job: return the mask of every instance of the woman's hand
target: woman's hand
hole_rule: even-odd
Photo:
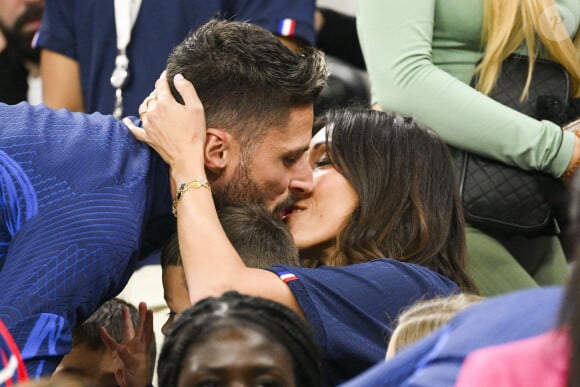
[[[576,173],[580,164],[580,119],[578,119],[565,125],[561,128],[564,130],[573,132],[576,136],[574,148],[573,152],[572,157],[566,170],[562,177],[563,180],[566,180]]]
[[[204,110],[193,85],[179,74],[174,77],[174,84],[184,101],[184,106],[177,102],[172,95],[164,72],[157,81],[155,90],[146,98],[139,108],[143,128],[137,127],[127,117],[123,121],[137,139],[146,143],[156,150],[166,163],[172,168],[181,165],[186,165],[200,161],[203,166],[203,147],[205,143],[206,131]]]
[[[136,329],[134,329],[130,314],[128,308],[123,308],[122,316],[124,327],[124,339],[122,343],[117,343],[108,333],[104,327],[100,327],[99,331],[101,338],[104,343],[112,353],[115,370],[115,377],[120,387],[142,387],[149,384],[149,378],[150,370],[155,364],[150,364],[149,353],[149,348],[152,344],[153,332],[153,312],[147,309],[146,303],[142,302],[139,305],[139,319]]]

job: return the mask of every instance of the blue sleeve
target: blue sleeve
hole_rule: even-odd
[[[30,374],[34,376],[40,376],[52,373],[63,355],[69,352],[72,346],[71,330],[85,319],[105,301],[115,296],[127,281],[136,262],[140,220],[135,215],[141,212],[133,201],[133,195],[126,188],[110,187],[83,195],[61,206],[55,206],[53,210],[35,216],[18,232],[12,242],[0,275],[2,290],[0,297],[0,317],[8,326],[20,348]]]
[[[149,207],[150,150],[135,141],[124,126],[110,117],[51,110],[41,105],[34,107],[24,103],[14,106],[0,105],[0,200],[0,253],[0,317],[14,337],[31,376],[36,377],[52,373],[62,356],[70,351],[72,344],[72,330],[104,302],[118,294],[127,281],[136,263],[140,237]]]
[[[416,345],[405,349],[399,353],[393,358],[387,362],[381,361],[371,368],[345,383],[340,385],[342,387],[352,387],[363,386],[370,387],[393,386],[407,386],[407,380],[413,373],[416,369],[418,364],[422,363],[429,352],[439,340],[440,331],[437,331],[421,341]]]
[[[347,326],[362,328],[373,328],[377,317],[381,315],[382,323],[390,332],[390,324],[402,309],[420,298],[458,292],[457,284],[421,266],[403,263],[389,259],[379,259],[367,263],[340,267],[299,268],[281,265],[275,266],[270,269],[280,276],[286,272],[294,274],[298,280],[287,282],[304,312],[312,324],[322,327],[328,318],[339,319]],[[371,322],[370,327],[366,322]],[[370,318],[365,322],[366,317]]]
[[[230,0],[230,13],[229,15],[240,21],[249,21],[262,27],[280,36],[293,37],[297,38],[311,45],[315,44],[314,18],[315,8],[315,0],[310,0]]]
[[[366,263],[339,267],[301,268],[279,265],[270,269],[287,283],[306,317],[313,327],[315,338],[321,350],[324,361],[328,364],[338,364],[342,366],[323,371],[325,382],[335,385],[360,373],[384,358],[388,341],[392,331],[392,323],[401,310],[420,299],[441,295],[448,295],[459,291],[456,284],[423,267],[387,259],[379,259]]]
[[[366,386],[411,386],[416,387],[451,386],[455,384],[458,373],[466,357],[473,351],[489,346],[503,344],[542,334],[554,328],[562,298],[562,287],[523,290],[492,298],[472,306],[461,312],[446,325],[420,341],[406,348],[389,361],[379,363],[366,372],[344,384],[343,387]]]
[[[509,293],[478,303],[458,314],[442,331],[437,342],[426,356],[423,362],[416,365],[414,372],[410,375],[406,385],[420,387],[428,387],[436,385],[454,385],[461,367],[468,354],[483,347],[498,345],[539,335],[551,330],[556,326],[558,313],[560,308],[563,291],[562,287],[548,287],[527,289]]]
[[[76,2],[73,0],[48,0],[45,4],[45,8],[36,46],[40,48],[44,48],[61,54],[76,60],[78,60],[78,54],[76,46],[77,42],[75,26],[75,14]]]

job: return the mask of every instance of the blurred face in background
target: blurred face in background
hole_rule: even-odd
[[[85,343],[81,343],[73,346],[72,351],[63,357],[51,378],[51,382],[62,382],[64,385],[69,386],[69,384],[64,384],[68,379],[73,378],[83,382],[85,387],[117,387],[118,385],[115,375],[115,366],[113,356],[109,350],[105,347],[93,349]],[[77,386],[75,384],[70,387]]]
[[[34,38],[40,27],[44,6],[44,0],[0,0],[0,29],[7,39],[9,45],[13,45],[25,59],[38,62],[39,55],[38,50],[32,49],[32,43]]]

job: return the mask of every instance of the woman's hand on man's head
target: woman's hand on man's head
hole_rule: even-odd
[[[164,72],[157,81],[155,89],[143,102],[138,109],[142,123],[142,127],[135,126],[129,119],[122,120],[137,139],[150,145],[164,160],[172,168],[201,159],[203,164],[203,148],[206,137],[206,130],[204,109],[193,85],[179,73],[174,78],[174,84],[184,101],[184,105],[177,102],[172,94]]]

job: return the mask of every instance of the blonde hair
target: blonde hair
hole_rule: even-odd
[[[546,50],[549,59],[558,62],[570,73],[572,82],[572,94],[576,96],[580,95],[580,27],[573,41],[569,37],[556,8],[554,0],[485,0],[482,39],[482,44],[485,48],[482,62],[475,68],[475,74],[479,76],[476,88],[485,94],[489,94],[494,87],[501,69],[501,62],[525,42],[530,59],[527,81],[521,96],[522,101],[526,98],[531,80],[531,76],[538,53],[537,37]]]
[[[387,359],[401,350],[439,328],[453,318],[457,313],[471,305],[484,299],[484,298],[473,294],[465,293],[444,297],[439,297],[427,300],[420,301],[410,306],[401,312],[397,318],[396,327],[393,332],[390,339],[386,355]]]

